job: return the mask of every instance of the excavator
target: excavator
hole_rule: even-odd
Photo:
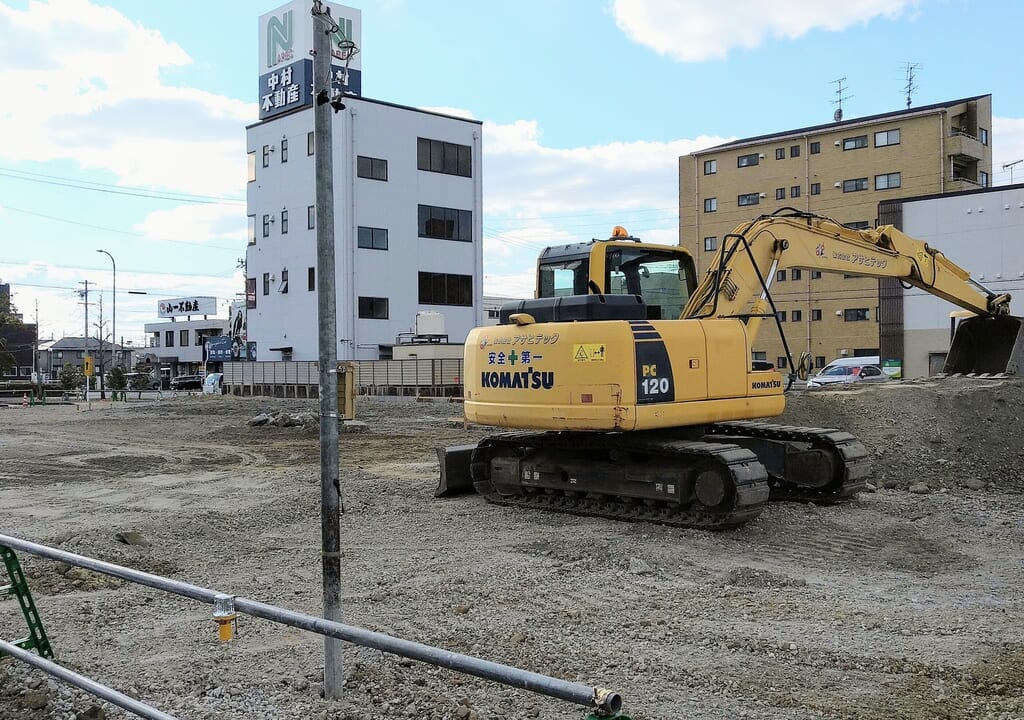
[[[865,488],[872,456],[854,436],[840,429],[795,427],[770,422],[785,410],[785,391],[811,367],[807,352],[794,364],[770,291],[778,270],[793,268],[901,280],[970,311],[953,338],[944,370],[947,374],[1016,374],[1024,359],[1020,318],[1009,315],[1009,295],[990,292],[937,250],[891,226],[853,230],[829,218],[787,207],[742,224],[727,236],[699,284],[691,255],[681,247],[641,243],[618,226],[610,239],[546,248],[538,259],[536,298],[503,305],[498,325],[473,329],[465,341],[464,410],[466,421],[504,429],[473,445],[439,448],[440,482],[435,495],[442,497],[474,490],[493,503],[575,514],[713,530],[738,527],[760,514],[770,499],[838,503]],[[792,370],[786,379],[772,366],[751,361],[752,343],[766,320],[775,320]]]

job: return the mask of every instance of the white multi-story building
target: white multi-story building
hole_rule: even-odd
[[[482,311],[482,235],[481,122],[361,97],[362,73],[357,54],[350,65],[343,111],[332,113],[338,360],[387,358],[400,336],[414,330],[417,312],[441,313],[445,332],[452,342],[462,342],[469,330],[479,324]],[[310,0],[298,0],[261,17],[260,78],[261,121],[247,128],[249,244],[246,255],[247,338],[261,360],[309,360],[318,358],[317,259],[313,122]],[[360,45],[360,11],[332,4],[330,8],[341,29],[340,35]]]
[[[972,278],[996,294],[1008,293],[1012,296],[1011,313],[1021,316],[1024,305],[1024,248],[1020,242],[1024,229],[1024,183],[969,191],[889,200],[879,204],[879,224],[894,224],[911,237],[925,242],[968,271]],[[950,317],[959,307],[915,287],[904,288],[896,281],[884,281],[881,293],[881,332],[883,356],[902,360],[902,376],[908,378],[928,376],[942,371],[955,319]]]

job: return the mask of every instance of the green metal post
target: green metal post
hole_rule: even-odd
[[[35,650],[41,657],[53,659],[54,655],[34,602],[25,577],[16,555],[10,548],[0,545],[0,555],[3,559],[11,584],[4,586],[0,586],[0,596],[7,595],[14,595],[18,600],[28,627],[29,636],[11,644],[13,644],[26,650]]]

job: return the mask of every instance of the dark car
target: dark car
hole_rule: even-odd
[[[200,375],[185,375],[175,377],[170,380],[170,389],[173,391],[187,391],[194,390],[198,391],[202,389],[204,377]]]

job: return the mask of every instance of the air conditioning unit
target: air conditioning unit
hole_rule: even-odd
[[[834,185],[835,188],[841,188],[842,186],[842,182],[836,182]]]

